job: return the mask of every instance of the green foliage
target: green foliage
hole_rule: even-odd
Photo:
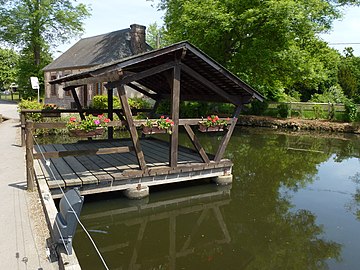
[[[268,108],[268,104],[269,105],[266,101],[262,102],[257,100],[253,100],[255,101],[251,102],[251,108],[250,113],[256,115],[263,115]]]
[[[352,98],[356,97],[356,96],[360,95],[360,57],[355,57],[352,53],[352,48],[347,48],[345,52],[346,56],[341,58],[341,63],[338,69],[338,81],[347,97]]]
[[[17,74],[18,73],[18,69],[17,65],[19,56],[18,55],[14,50],[10,49],[4,49],[0,48],[0,89],[9,89],[10,84],[16,82]]]
[[[339,53],[332,49],[324,42],[318,38],[318,34],[330,30],[332,21],[339,18],[341,14],[341,9],[337,1],[317,0],[285,0],[281,1],[273,0],[266,1],[206,0],[193,1],[189,0],[160,0],[159,8],[165,11],[164,19],[166,30],[164,34],[167,40],[174,42],[188,40],[226,67],[258,89],[270,99],[279,101],[279,92],[306,89],[311,92],[308,98],[317,91],[336,82],[337,66],[340,60]],[[359,1],[347,0],[341,2],[341,5],[352,5],[359,4]]]
[[[311,99],[310,100],[311,102],[326,103],[343,103],[347,101],[347,99],[343,92],[341,87],[339,86],[341,85],[334,85],[327,89],[321,94],[316,93],[312,95]]]
[[[18,112],[19,112],[23,109],[40,110],[43,108],[43,104],[39,103],[39,102],[26,99],[22,99],[18,104]],[[33,113],[29,114],[26,114],[26,118],[27,120],[31,120],[36,122],[40,121],[41,117],[41,114],[39,113]]]
[[[344,104],[345,105],[345,109],[346,117],[347,121],[352,122],[356,121],[357,117],[357,105],[350,101],[349,101]]]
[[[149,109],[151,107],[149,102],[145,99],[144,98],[132,97],[134,98],[129,98],[128,101],[130,108],[135,109]]]
[[[315,119],[320,119],[324,118],[324,114],[323,110],[321,106],[317,104],[318,105],[314,105],[313,107],[314,115]]]
[[[93,98],[91,106],[91,108],[98,109],[107,109],[108,107],[108,99],[107,95],[95,95]],[[118,109],[122,108],[121,107],[120,101],[118,97],[114,95],[113,100],[113,108]]]
[[[277,106],[279,116],[283,118],[287,118],[290,114],[290,106],[286,103],[282,103]]]
[[[71,38],[79,35],[84,30],[82,24],[83,20],[89,16],[88,8],[83,4],[75,4],[70,0],[56,0],[52,1],[34,0],[28,1],[8,0],[3,2],[0,6],[0,40],[11,45],[22,49],[22,54],[20,64],[19,85],[25,91],[25,95],[30,96],[32,94],[28,88],[30,76],[37,76],[42,82],[42,68],[51,61],[49,50],[50,46],[57,45],[67,41]]]
[[[154,49],[156,49],[164,47],[166,44],[166,43],[163,37],[164,27],[159,27],[156,22],[149,25],[146,30],[146,42]]]

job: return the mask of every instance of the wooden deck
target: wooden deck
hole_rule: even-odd
[[[140,139],[140,143],[143,150],[148,171],[144,172],[139,167],[135,152],[108,154],[80,156],[70,156],[54,158],[50,158],[47,162],[42,158],[34,161],[35,176],[39,179],[45,179],[49,187],[54,198],[61,197],[61,192],[59,186],[66,190],[75,187],[79,187],[82,194],[89,194],[113,191],[118,190],[124,190],[135,186],[140,183],[149,186],[172,183],[218,176],[231,172],[232,162],[228,160],[222,160],[219,162],[204,163],[199,155],[196,151],[183,147],[179,147],[178,166],[171,168],[169,165],[169,143],[152,138]],[[117,147],[132,146],[131,140],[114,140],[110,141],[83,141],[71,144],[59,144],[43,145],[34,148],[37,153],[69,151],[88,150],[100,148],[104,149]]]

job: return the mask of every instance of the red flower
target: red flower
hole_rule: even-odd
[[[165,121],[167,122],[165,123],[171,123],[173,121],[168,118],[167,117]]]
[[[76,117],[70,117],[70,122],[76,122],[77,118],[76,120]]]
[[[163,114],[160,118],[163,119],[165,118]]]
[[[216,119],[212,119],[212,122],[215,123],[216,121]]]
[[[106,118],[103,120],[105,123],[109,123],[110,121],[110,119]]]
[[[211,120],[213,119],[209,116],[208,115],[207,120]]]
[[[217,120],[219,120],[219,117],[216,115],[214,119]]]

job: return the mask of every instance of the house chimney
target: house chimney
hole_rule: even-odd
[[[132,24],[131,26],[130,24],[130,42],[131,50],[133,54],[137,54],[142,53],[146,51],[146,47],[145,32],[146,27],[141,25],[136,24]]]

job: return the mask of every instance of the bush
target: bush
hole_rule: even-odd
[[[289,105],[285,103],[282,103],[277,106],[279,116],[283,118],[287,118],[289,116],[290,112],[290,107]]]
[[[23,109],[39,110],[43,109],[43,105],[35,100],[34,101],[26,99],[22,99],[18,104],[18,112],[19,112]],[[29,114],[26,114],[26,118],[27,120],[31,120],[36,122],[40,120],[41,118],[41,114],[39,113],[33,113]]]
[[[139,98],[135,97],[133,98],[129,98],[128,101],[130,108],[135,109],[147,109],[151,107],[149,102],[146,100],[142,98]]]
[[[97,95],[93,97],[91,108],[98,109],[107,109],[108,107],[108,97],[105,95]],[[118,97],[114,95],[113,100],[113,108],[116,109],[120,109],[121,107],[120,101]]]
[[[315,119],[319,119],[324,118],[324,114],[321,106],[319,105],[314,105],[313,107],[314,115]]]
[[[254,100],[251,104],[251,108],[250,113],[254,115],[264,115],[266,110],[268,109],[268,103],[264,101],[263,102],[256,100]]]
[[[345,105],[345,109],[346,119],[347,121],[352,122],[356,121],[357,117],[357,105],[350,101],[348,101],[343,105]]]

